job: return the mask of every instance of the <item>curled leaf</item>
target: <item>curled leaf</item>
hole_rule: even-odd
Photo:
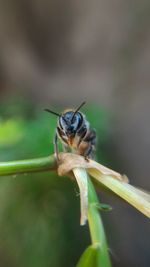
[[[85,225],[86,221],[87,221],[88,205],[88,187],[87,174],[85,169],[81,168],[75,168],[74,167],[73,172],[78,184],[80,192],[80,198],[81,214],[80,223],[81,225]]]
[[[125,200],[145,215],[150,218],[150,194],[129,184],[128,183],[128,179],[126,176],[112,170],[92,160],[86,160],[81,156],[75,154],[67,153],[61,153],[60,156],[61,161],[58,170],[59,175],[63,175],[68,173],[77,168],[87,169],[87,172],[93,177],[101,184],[108,188],[116,194]]]
[[[127,176],[123,175],[104,166],[100,164],[93,160],[85,160],[84,157],[81,156],[76,154],[66,153],[62,153],[59,155],[60,161],[60,163],[58,169],[58,174],[61,176],[66,174],[73,170],[75,168],[76,168],[95,169],[99,171],[100,174],[111,176],[115,179],[126,182],[128,182],[128,180]]]
[[[99,182],[111,190],[126,201],[137,209],[142,213],[148,217],[150,218],[150,194],[147,193],[129,184],[115,180],[114,178],[110,176],[106,176],[102,175],[95,170],[90,170],[89,173],[92,176]]]

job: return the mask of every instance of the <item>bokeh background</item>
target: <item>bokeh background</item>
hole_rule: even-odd
[[[0,161],[38,157],[47,155],[53,152],[52,141],[57,118],[43,112],[43,108],[50,107],[58,112],[67,107],[75,107],[85,100],[87,104],[84,110],[92,124],[96,128],[99,141],[97,148],[97,156],[100,162],[122,173],[126,173],[132,184],[150,190],[150,166],[149,162],[150,154],[150,13],[150,2],[146,0],[141,1],[117,0],[86,1],[30,0],[0,1]],[[87,227],[79,227],[79,193],[76,184],[66,178],[59,178],[54,174],[42,173],[13,177],[0,177],[0,266],[15,267],[21,266],[44,267],[48,266],[59,267],[74,267],[80,256],[90,241]],[[140,267],[150,267],[150,231],[149,220],[120,199],[99,192],[100,199],[114,207],[112,212],[102,214],[114,266],[119,267],[133,266]]]

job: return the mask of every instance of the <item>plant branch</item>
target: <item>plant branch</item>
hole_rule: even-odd
[[[15,175],[21,173],[25,173],[38,172],[52,170],[56,169],[57,163],[54,155],[49,155],[51,156],[46,157],[31,159],[14,161],[2,162],[0,162],[0,176]]]
[[[109,254],[108,247],[107,243],[104,229],[101,217],[99,211],[98,206],[100,206],[99,199],[98,201],[97,195],[95,191],[94,187],[89,177],[88,182],[88,199],[89,203],[88,214],[88,218],[89,226],[91,237],[92,244],[95,248],[95,246],[99,247],[100,252],[99,255],[99,263],[101,263],[97,266],[104,266],[111,267],[111,264]]]

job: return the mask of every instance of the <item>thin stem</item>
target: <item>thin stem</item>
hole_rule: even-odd
[[[16,161],[0,162],[0,176],[13,175],[21,173],[27,173],[45,171],[52,170],[56,169],[56,160],[54,155],[51,155],[51,156],[39,158],[34,159],[20,160]]]
[[[90,232],[92,244],[94,246],[99,246],[100,251],[99,258],[100,266],[111,267],[111,264],[109,256],[108,248],[103,225],[99,211],[97,207],[98,207],[99,201],[96,194],[94,187],[90,179],[88,179],[88,198],[89,202],[88,215],[88,219]]]

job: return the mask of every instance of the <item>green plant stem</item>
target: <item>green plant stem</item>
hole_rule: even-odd
[[[13,175],[15,175],[21,173],[27,173],[45,171],[52,170],[56,169],[57,163],[54,155],[51,155],[51,156],[39,158],[34,159],[20,160],[16,161],[0,162],[0,176]]]
[[[88,201],[89,205],[88,210],[88,218],[90,233],[91,234],[92,246],[96,248],[98,257],[98,265],[95,266],[100,266],[111,267],[111,266],[106,239],[104,230],[101,218],[99,213],[98,206],[100,205],[93,185],[89,177],[88,182]],[[13,175],[15,175],[21,173],[25,173],[38,172],[43,171],[56,170],[57,166],[57,163],[54,155],[51,155],[51,156],[33,159],[22,160],[5,162],[1,162],[0,165],[0,176]]]
[[[101,217],[98,209],[99,201],[96,194],[94,187],[90,179],[88,179],[88,199],[89,203],[88,214],[88,218],[90,233],[91,237],[92,245],[96,247],[99,247],[100,251],[99,256],[99,266],[111,267],[111,265],[108,248],[103,225]]]

